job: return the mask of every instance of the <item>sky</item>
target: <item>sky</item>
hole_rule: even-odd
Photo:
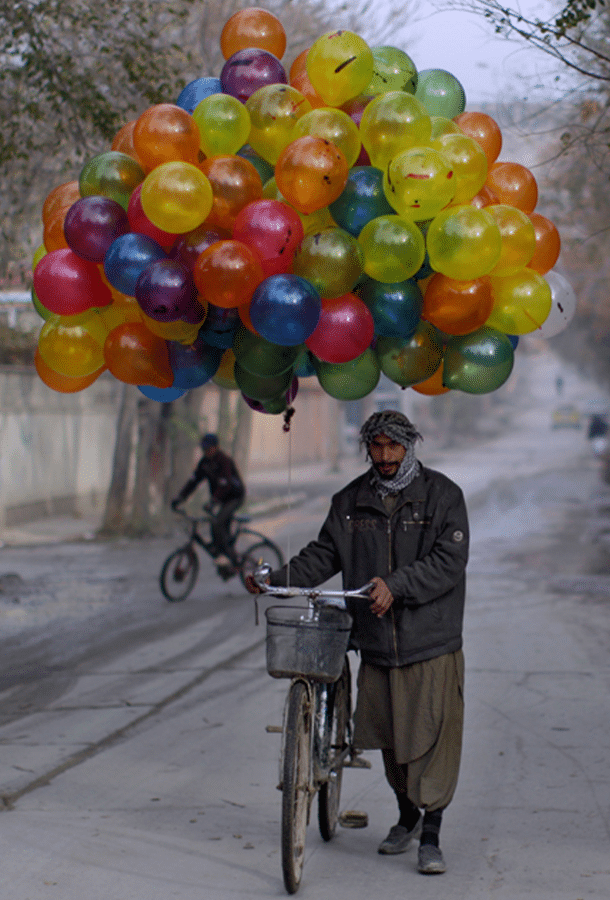
[[[494,34],[493,26],[481,16],[459,11],[438,12],[430,0],[417,0],[417,21],[398,30],[391,43],[409,54],[418,69],[435,68],[447,69],[460,81],[466,92],[467,106],[486,101],[529,98],[546,99],[552,94],[554,86],[555,65],[548,55]],[[509,5],[541,18],[550,10],[556,9],[559,4],[550,0],[514,0]]]

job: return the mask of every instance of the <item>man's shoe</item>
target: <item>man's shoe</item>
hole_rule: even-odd
[[[414,827],[410,830],[399,824],[392,826],[388,834],[378,847],[378,853],[386,855],[391,855],[403,853],[407,850],[412,840],[420,835],[422,827],[422,817],[421,814],[418,820]]]
[[[423,874],[443,874],[446,870],[446,865],[440,848],[431,844],[424,844],[419,846],[418,855],[418,871]]]

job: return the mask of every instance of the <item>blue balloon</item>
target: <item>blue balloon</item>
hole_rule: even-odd
[[[305,348],[303,348],[298,355],[293,368],[294,375],[302,378],[314,376],[316,372],[311,353]]]
[[[191,115],[198,103],[207,97],[213,94],[222,92],[222,88],[220,80],[214,77],[202,77],[190,82],[185,86],[179,95],[175,104],[190,113]]]
[[[508,334],[507,336],[513,348],[513,350],[516,349],[519,343],[519,336],[517,335],[512,335]]]
[[[281,346],[295,346],[303,343],[314,331],[320,318],[321,302],[320,296],[311,283],[300,276],[289,274],[280,274],[268,277],[256,288],[249,309],[252,326],[264,339]]]
[[[199,332],[199,337],[207,344],[224,350],[232,347],[234,335],[241,322],[237,308],[222,308],[208,303],[208,312],[202,327]]]
[[[368,307],[374,319],[375,334],[379,336],[409,338],[415,331],[420,320],[423,306],[423,296],[419,287],[414,279],[393,283],[384,283],[369,278],[357,288],[356,292]]]
[[[223,353],[222,349],[212,346],[204,341],[199,335],[194,344],[189,347],[174,341],[167,341],[171,368],[174,373],[174,379],[172,387],[187,390],[201,386],[211,379],[217,372]]]
[[[153,262],[168,258],[167,254],[159,244],[150,237],[134,233],[128,233],[115,239],[110,246],[104,258],[104,270],[107,280],[115,289],[128,296],[135,297],[136,284],[140,275]]]
[[[349,173],[346,186],[340,196],[328,207],[334,222],[353,236],[357,237],[365,225],[373,219],[383,215],[395,214],[395,210],[391,207],[386,198],[383,189],[383,171],[370,166],[352,167]]]
[[[167,388],[159,388],[147,385],[142,385],[137,387],[141,393],[149,399],[164,403],[172,401],[181,397],[187,392],[186,389],[181,389],[174,386]]]

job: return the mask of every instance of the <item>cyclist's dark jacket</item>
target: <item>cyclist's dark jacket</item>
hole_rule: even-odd
[[[191,495],[202,481],[207,479],[209,483],[210,497],[211,501],[225,503],[231,500],[243,498],[245,494],[245,488],[233,459],[219,449],[210,457],[203,456],[192,475],[178,495],[177,500],[182,501]]]
[[[376,575],[383,579],[395,598],[390,610],[381,618],[371,614],[367,601],[351,600],[348,605],[354,618],[352,641],[365,662],[381,666],[403,666],[461,649],[465,590],[465,571],[468,555],[469,534],[466,507],[461,489],[441,473],[421,466],[420,474],[400,493],[391,515],[387,513],[381,498],[372,488],[368,471],[333,496],[330,511],[317,539],[309,543],[290,563],[290,583],[296,586],[318,586],[338,572],[342,572],[344,587],[350,589],[361,587]],[[285,567],[269,576],[271,585],[286,584]]]

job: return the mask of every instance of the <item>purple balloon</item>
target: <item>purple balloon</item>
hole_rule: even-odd
[[[196,289],[190,272],[183,264],[173,260],[166,259],[153,262],[144,270],[137,280],[135,290],[135,298],[145,314],[151,318],[161,322],[176,321],[182,317],[196,296]]]
[[[281,346],[294,346],[304,343],[317,327],[321,311],[321,301],[320,296],[311,283],[302,277],[292,274],[281,274],[268,277],[255,289],[249,310],[252,326],[264,339]]]
[[[221,71],[220,79],[223,93],[234,96],[244,104],[256,90],[266,85],[288,82],[286,72],[279,59],[268,51],[257,48],[249,48],[238,51],[227,59]]]
[[[107,252],[114,240],[130,231],[128,216],[123,207],[116,201],[103,196],[91,195],[75,201],[67,212],[64,223],[64,233],[67,244],[81,258],[98,263],[102,263]]]

